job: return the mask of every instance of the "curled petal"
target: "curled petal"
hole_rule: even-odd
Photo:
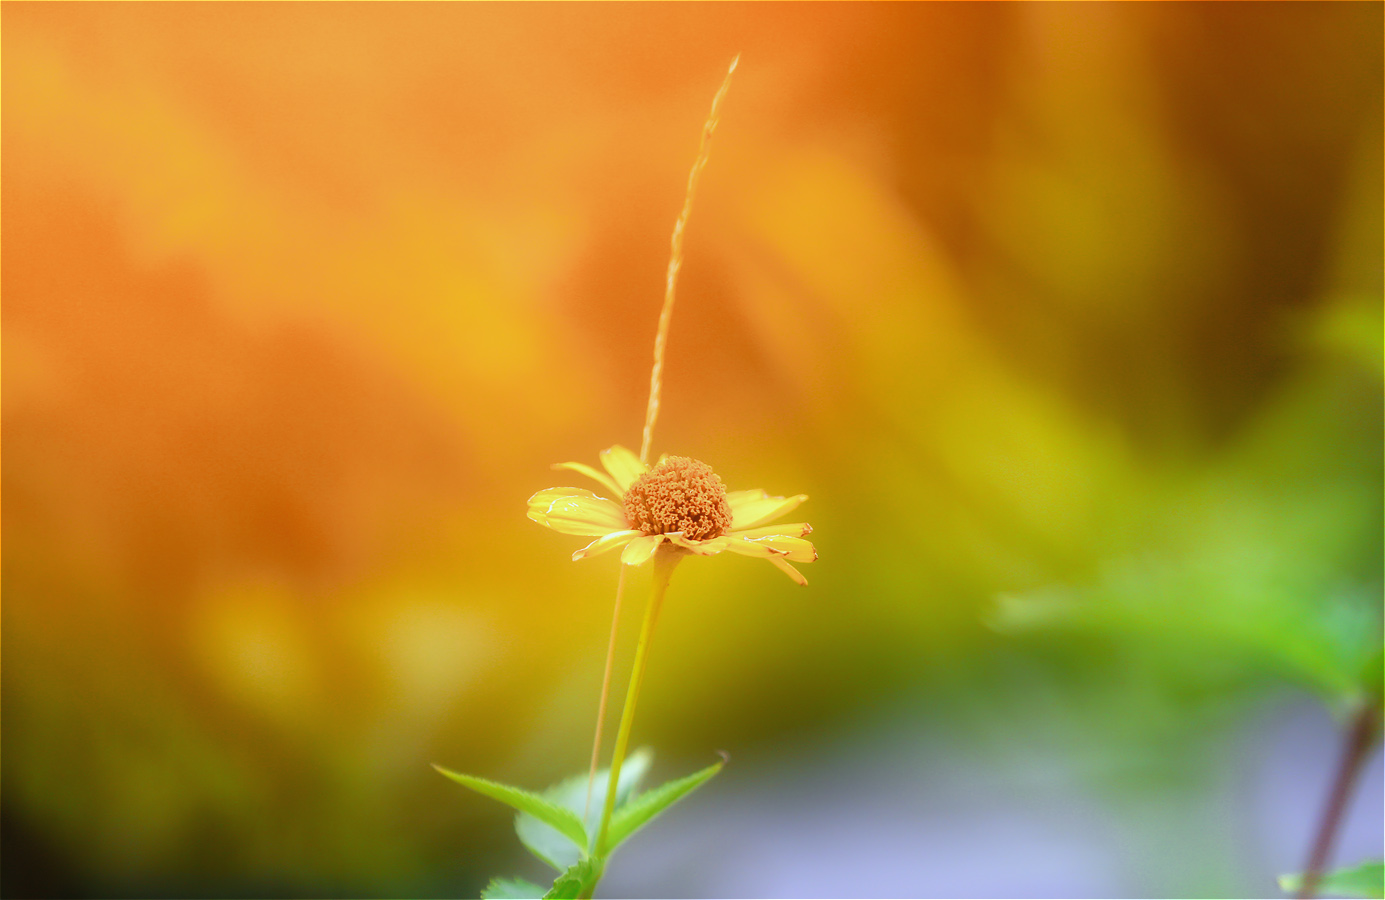
[[[623,491],[610,476],[582,463],[576,462],[567,462],[552,465],[552,468],[556,470],[566,469],[578,472],[596,481],[609,491],[612,499],[619,500],[623,495]]]
[[[640,536],[641,532],[637,530],[626,530],[607,533],[585,547],[573,553],[573,561],[602,554],[618,547],[622,547],[633,539]]]
[[[648,468],[633,452],[621,445],[614,445],[598,454],[602,463],[620,489],[622,495]]]
[[[558,487],[537,492],[528,501],[528,517],[532,520],[562,533],[589,536],[597,536],[628,529],[622,508],[613,501],[598,496],[587,490],[568,487]]]
[[[770,556],[769,561],[775,566],[780,569],[800,586],[806,586],[808,582],[806,578],[791,564],[782,557],[778,556]]]
[[[721,536],[704,540],[692,540],[685,538],[681,532],[677,532],[664,535],[671,543],[698,555],[708,556],[715,555],[726,549],[730,539],[730,536]]]
[[[817,553],[812,543],[802,538],[786,534],[774,534],[758,537],[750,537],[734,533],[730,536],[732,544],[726,548],[749,555],[755,555],[749,551],[736,548],[744,546],[763,548],[765,556],[778,556],[794,562],[809,563],[817,560]]]
[[[657,535],[643,535],[635,538],[625,545],[621,560],[624,565],[638,566],[648,561],[654,554],[666,536],[658,533]]]
[[[732,533],[743,537],[754,538],[764,537],[772,535],[783,535],[805,537],[813,532],[808,522],[778,524],[748,529],[738,530]]]
[[[732,531],[755,528],[791,511],[808,498],[805,493],[789,497],[765,497],[743,500],[732,506]],[[728,503],[732,497],[728,493]]]

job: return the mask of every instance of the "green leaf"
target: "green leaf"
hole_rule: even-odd
[[[648,792],[637,796],[614,813],[610,823],[608,837],[608,849],[612,851],[639,829],[666,809],[719,773],[724,764],[724,760],[681,779],[668,782]]]
[[[434,768],[445,776],[468,788],[535,817],[551,826],[584,851],[588,844],[588,839],[580,818],[576,813],[530,792],[481,778],[456,773],[435,764]]]
[[[498,878],[493,878],[481,894],[481,900],[540,900],[545,894],[545,888],[523,879]]]
[[[1316,893],[1358,898],[1385,898],[1385,865],[1380,861],[1370,861],[1353,868],[1343,869],[1324,874],[1317,882]],[[1298,893],[1302,884],[1302,874],[1280,875],[1279,886],[1287,893]]]
[[[569,810],[579,817],[586,813],[586,832],[594,837],[598,829],[608,783],[609,769],[599,770],[592,786],[590,807],[587,803],[587,788],[588,776],[584,774],[573,776],[544,791],[541,796],[551,803]],[[542,861],[561,872],[576,864],[582,853],[552,827],[532,815],[522,813],[517,816],[515,825],[516,833],[528,849]],[[628,800],[651,765],[654,753],[647,748],[640,748],[628,756],[622,767],[616,802],[617,809]]]
[[[594,888],[602,873],[602,868],[593,857],[584,857],[556,878],[551,889],[540,900],[574,900]]]

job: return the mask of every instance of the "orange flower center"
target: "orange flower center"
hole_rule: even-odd
[[[705,463],[686,457],[669,457],[637,480],[624,494],[624,512],[631,527],[649,535],[680,532],[689,540],[704,540],[720,536],[730,529],[732,514],[726,498],[726,489],[720,478]]]

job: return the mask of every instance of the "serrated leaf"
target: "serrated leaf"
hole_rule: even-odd
[[[612,851],[644,825],[717,774],[722,768],[725,762],[719,762],[683,778],[668,782],[634,798],[614,813],[611,819],[608,835],[608,851]]]
[[[516,817],[515,830],[521,841],[539,859],[560,872],[579,862],[581,854],[568,840],[551,827],[535,817],[522,813]],[[543,798],[581,817],[587,804],[587,774],[570,777],[544,791]],[[652,764],[653,752],[647,748],[640,748],[628,756],[622,767],[616,802],[617,809],[627,801]],[[585,809],[587,834],[594,836],[599,825],[609,777],[609,769],[599,770],[592,786],[590,808]]]
[[[486,779],[457,773],[434,764],[434,768],[445,776],[468,788],[537,818],[555,829],[579,848],[586,849],[588,840],[580,818],[577,814],[536,794]]]
[[[546,893],[544,888],[524,879],[514,878],[502,878],[498,877],[492,879],[481,894],[481,900],[540,900]]]
[[[1358,898],[1385,898],[1385,864],[1380,861],[1370,861],[1353,868],[1340,869],[1330,873],[1323,874],[1316,884],[1316,893]],[[1279,882],[1281,889],[1288,893],[1297,893],[1302,887],[1302,874],[1280,875]]]
[[[594,858],[585,857],[557,877],[549,891],[540,900],[576,900],[595,886],[603,871]]]

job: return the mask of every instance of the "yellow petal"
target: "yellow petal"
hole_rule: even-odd
[[[792,510],[808,498],[805,493],[789,497],[765,497],[741,501],[738,505],[732,505],[732,531],[754,528],[781,516]],[[728,493],[728,503],[732,497]]]
[[[807,585],[807,579],[787,561],[794,551],[778,549],[761,540],[748,540],[735,535],[728,535],[729,541],[725,550],[743,555],[766,559],[784,572],[799,585]],[[802,540],[779,535],[779,540]],[[811,561],[815,556],[815,551],[812,557],[804,561]],[[801,542],[811,547],[805,540]]]
[[[566,462],[553,465],[552,468],[557,470],[566,469],[578,472],[596,481],[608,490],[611,495],[611,499],[620,500],[624,493],[612,478],[590,466],[577,462]]]
[[[596,556],[626,544],[642,534],[637,530],[625,530],[608,533],[604,535],[583,548],[573,553],[572,557],[574,561],[589,557]]]
[[[684,537],[682,533],[671,533],[664,536],[673,544],[688,550],[694,554],[706,556],[715,555],[726,549],[730,539],[726,536],[722,536],[705,540],[690,540]]]
[[[767,492],[762,489],[755,489],[751,490],[731,491],[725,496],[734,516],[738,509],[754,501],[768,498]]]
[[[637,537],[626,544],[622,554],[622,563],[626,565],[637,566],[647,562],[654,554],[666,535],[659,534]]]
[[[811,526],[806,522],[798,523],[785,523],[735,531],[734,534],[744,537],[755,538],[773,535],[784,535],[804,537],[813,532]]]
[[[802,587],[808,584],[806,577],[782,557],[778,556],[772,556],[768,560]]]
[[[755,558],[767,559],[777,555],[781,556],[786,555],[764,544],[736,537],[728,536],[729,539],[724,549],[730,552]]]
[[[636,454],[621,445],[615,445],[599,453],[601,462],[619,487],[622,495],[647,469]]]
[[[750,537],[734,533],[730,535],[732,545],[745,544],[764,548],[774,555],[780,556],[794,562],[809,563],[817,560],[817,553],[812,543],[802,538],[786,534],[774,534],[758,537]]]
[[[537,492],[528,501],[528,518],[562,533],[577,535],[595,536],[628,529],[622,508],[611,500],[599,497],[590,491],[568,487],[558,487]]]

